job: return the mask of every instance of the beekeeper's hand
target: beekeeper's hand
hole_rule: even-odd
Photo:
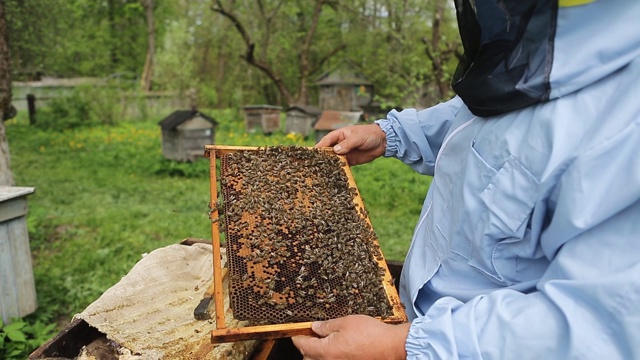
[[[362,359],[371,360],[380,359],[389,360],[406,358],[405,343],[409,329],[410,323],[395,325],[386,324],[372,317],[361,315],[351,315],[345,317],[319,322],[313,322],[312,329],[319,337],[307,336],[296,336],[292,338],[294,344],[302,354],[305,360],[320,360],[329,359],[333,360],[346,359]]]
[[[340,128],[331,132],[322,138],[316,145],[316,147],[328,147],[333,146],[334,151],[338,154],[345,155],[350,165],[356,165],[366,163],[384,155],[386,146],[386,135],[377,124],[368,124],[366,125],[353,125]]]

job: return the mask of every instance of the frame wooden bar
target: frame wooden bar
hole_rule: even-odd
[[[271,339],[303,335],[312,335],[311,322],[305,322],[241,327],[237,328],[227,328],[225,323],[224,292],[222,286],[222,278],[220,246],[220,236],[218,222],[212,222],[213,260],[215,288],[214,295],[216,314],[216,329],[211,331],[211,342],[215,344],[219,343],[261,339]],[[210,157],[211,194],[212,218],[217,217],[217,210],[215,206],[218,199],[217,192],[216,160],[224,155],[239,151],[254,150],[262,149],[264,147],[246,146],[230,146],[209,145],[205,146],[205,156]],[[384,269],[383,282],[384,291],[392,307],[393,315],[379,320],[391,324],[399,324],[407,321],[407,317],[385,260],[381,258],[376,260],[380,267]],[[364,209],[364,205],[345,156],[335,155],[340,158],[350,186],[358,190],[354,200],[357,206]],[[333,154],[333,149],[329,147],[319,149]],[[370,226],[371,224],[368,215],[361,214]],[[379,246],[378,242],[374,240],[375,246]]]
[[[225,320],[224,299],[223,279],[221,265],[221,253],[219,221],[211,221],[212,238],[214,295],[216,315],[216,328],[221,329],[226,328]],[[210,186],[211,200],[210,207],[212,211],[210,215],[211,219],[219,217],[217,206],[218,197],[217,193],[216,166],[216,160],[215,149],[210,154]]]
[[[302,335],[313,335],[314,333],[311,328],[312,322],[303,322],[299,323],[293,323],[269,325],[250,326],[241,328],[236,328],[216,329],[211,332],[211,337],[212,343],[232,342],[259,339],[272,339]]]
[[[376,260],[379,266],[385,270],[383,277],[383,286],[388,299],[392,305],[393,316],[385,319],[384,322],[389,323],[399,323],[406,322],[407,320],[406,314],[403,306],[399,298],[398,293],[384,257]],[[366,210],[365,206],[352,174],[345,156],[338,156],[343,163],[343,167],[347,176],[350,187],[355,188],[357,192],[357,196],[355,196],[354,201],[358,207]],[[365,221],[373,228],[368,215],[363,215]],[[376,240],[374,245],[379,246],[378,242]]]

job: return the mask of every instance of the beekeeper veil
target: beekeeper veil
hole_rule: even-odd
[[[483,117],[497,115],[562,96],[588,85],[621,68],[640,55],[640,27],[636,24],[640,16],[640,1],[617,0],[455,0],[456,11],[464,52],[454,75],[452,87],[474,114]]]
[[[480,116],[489,116],[503,113],[549,99],[549,77],[553,53],[553,45],[557,7],[557,2],[552,0],[456,0],[456,6],[459,28],[464,50],[464,54],[456,70],[452,86],[456,93],[462,98],[473,113]]]

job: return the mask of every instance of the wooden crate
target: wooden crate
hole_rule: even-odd
[[[216,343],[220,342],[237,341],[252,339],[274,338],[287,337],[300,334],[312,334],[310,326],[312,320],[318,320],[318,318],[309,319],[309,321],[298,321],[294,312],[296,311],[300,312],[300,295],[291,291],[291,287],[295,286],[290,277],[285,281],[288,285],[285,291],[275,289],[271,290],[265,287],[260,288],[261,284],[257,281],[251,283],[246,287],[252,287],[256,293],[268,293],[267,297],[271,297],[276,308],[288,309],[283,311],[290,315],[293,321],[288,321],[288,318],[281,313],[271,316],[278,310],[268,310],[271,319],[280,316],[279,323],[270,323],[262,325],[251,326],[240,328],[227,328],[223,317],[219,316],[216,317],[216,330],[212,330],[212,342]],[[350,206],[354,209],[355,217],[360,217],[371,230],[370,235],[363,235],[363,239],[367,239],[367,244],[377,255],[372,255],[371,259],[374,263],[374,270],[379,274],[378,283],[374,291],[381,291],[382,299],[388,303],[388,312],[381,305],[380,309],[375,309],[371,306],[372,311],[376,311],[380,310],[382,315],[378,316],[382,321],[389,323],[398,323],[405,322],[407,318],[399,298],[387,265],[382,254],[379,250],[379,246],[367,214],[346,160],[343,156],[335,155],[330,148],[320,150],[333,157],[331,161],[339,159],[339,166],[344,172],[345,183],[348,183],[349,192],[355,192],[349,200],[353,202]],[[214,274],[214,279],[220,279],[222,271],[220,264],[220,228],[218,218],[220,205],[218,199],[217,159],[220,159],[227,155],[239,152],[274,151],[284,151],[281,147],[274,150],[267,150],[266,148],[246,147],[216,146],[211,145],[206,147],[206,153],[210,160],[211,201],[210,205],[212,209],[211,216],[214,221],[212,221],[213,254]],[[268,277],[275,278],[273,268],[265,269],[267,261],[271,264],[275,257],[289,256],[288,261],[279,260],[282,268],[287,267],[289,275],[292,272],[301,274],[306,272],[304,266],[305,262],[299,259],[302,255],[298,252],[294,255],[292,248],[290,253],[285,252],[285,255],[273,253],[263,254],[258,262],[250,260],[238,267],[230,269],[231,276],[236,278],[236,285],[247,281],[247,277],[250,275],[255,279],[265,279]],[[242,261],[242,258],[248,259],[248,256],[253,256],[255,252],[247,255],[247,244],[251,241],[248,237],[243,239],[239,234],[243,232],[238,232],[227,234],[227,255],[236,253],[236,261]],[[224,314],[222,283],[215,284],[215,294],[216,314]],[[345,307],[344,287],[340,289],[344,292],[338,293],[335,287],[333,291],[334,297],[328,290],[319,297],[329,300],[331,298],[337,298],[343,296],[335,302],[343,301],[340,306]],[[246,307],[259,307],[261,303],[255,301],[251,303],[251,297],[246,304],[241,302],[246,298],[241,298],[240,305]],[[291,230],[294,226],[296,220],[293,220],[291,228],[282,228],[285,225],[279,225],[281,229],[277,231],[281,234],[291,234]],[[227,188],[230,180],[223,169],[221,169],[221,180]],[[335,312],[330,315],[328,310],[327,313],[328,318],[347,315],[339,312]],[[235,272],[237,268],[243,268],[244,265],[248,269],[245,274]],[[338,173],[319,175],[328,178],[334,178],[340,175]],[[261,211],[267,211],[276,204],[267,202],[268,204]],[[355,294],[364,295],[364,284],[362,289],[356,289]],[[299,192],[293,199],[297,198],[299,202],[305,202]],[[241,223],[248,217],[253,215],[248,213],[243,213]],[[239,241],[235,243],[230,241],[233,236],[240,237]],[[286,177],[294,174],[285,170],[285,178],[280,180],[287,181]],[[269,181],[280,181],[272,176],[269,176]],[[227,219],[226,224],[227,229],[229,229],[231,219]],[[334,279],[331,286],[342,279]],[[348,250],[343,252],[349,257],[351,253]],[[332,305],[326,304],[327,309],[332,310]],[[289,236],[288,241],[297,241]],[[310,264],[308,269],[318,265]],[[235,296],[230,288],[230,296]],[[372,289],[373,287],[367,285],[366,289]],[[239,295],[235,300],[237,307]],[[366,298],[373,299],[368,294]],[[354,303],[349,302],[349,308]],[[291,300],[296,296],[298,300]],[[259,230],[257,229],[252,229],[251,232]],[[259,197],[255,201],[261,201]],[[234,266],[232,260],[230,266]],[[344,270],[340,273],[344,276]],[[308,252],[312,250],[307,247]],[[252,227],[255,222],[251,225],[246,225]],[[315,274],[322,274],[319,271]],[[278,213],[283,213],[280,209]],[[295,269],[289,269],[295,266]],[[288,297],[287,294],[293,294]],[[357,269],[360,265],[355,266]],[[292,305],[297,302],[296,306]],[[246,220],[250,222],[253,220]]]
[[[28,234],[26,223],[27,205],[26,196],[34,192],[35,188],[25,187],[1,186],[0,191],[0,309],[2,320],[6,323],[12,319],[25,316],[33,312],[37,307],[37,301]]]

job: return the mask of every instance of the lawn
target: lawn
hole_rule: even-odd
[[[26,120],[5,122],[11,153],[12,168],[17,186],[34,186],[37,192],[29,197],[29,214],[27,220],[30,237],[39,307],[36,313],[27,318],[27,322],[58,323],[58,329],[114,284],[146,253],[189,237],[210,239],[210,223],[207,216],[209,192],[208,160],[204,159],[190,163],[177,163],[162,158],[159,118],[145,121],[122,121],[110,126],[81,127],[64,131],[44,130],[28,125]],[[394,159],[379,159],[371,163],[355,167],[352,170],[385,255],[388,259],[403,260],[431,178],[414,173],[408,166]],[[227,145],[313,145],[313,135],[308,139],[281,133],[266,135],[245,133],[243,119],[237,111],[205,111],[219,121],[215,143]]]

